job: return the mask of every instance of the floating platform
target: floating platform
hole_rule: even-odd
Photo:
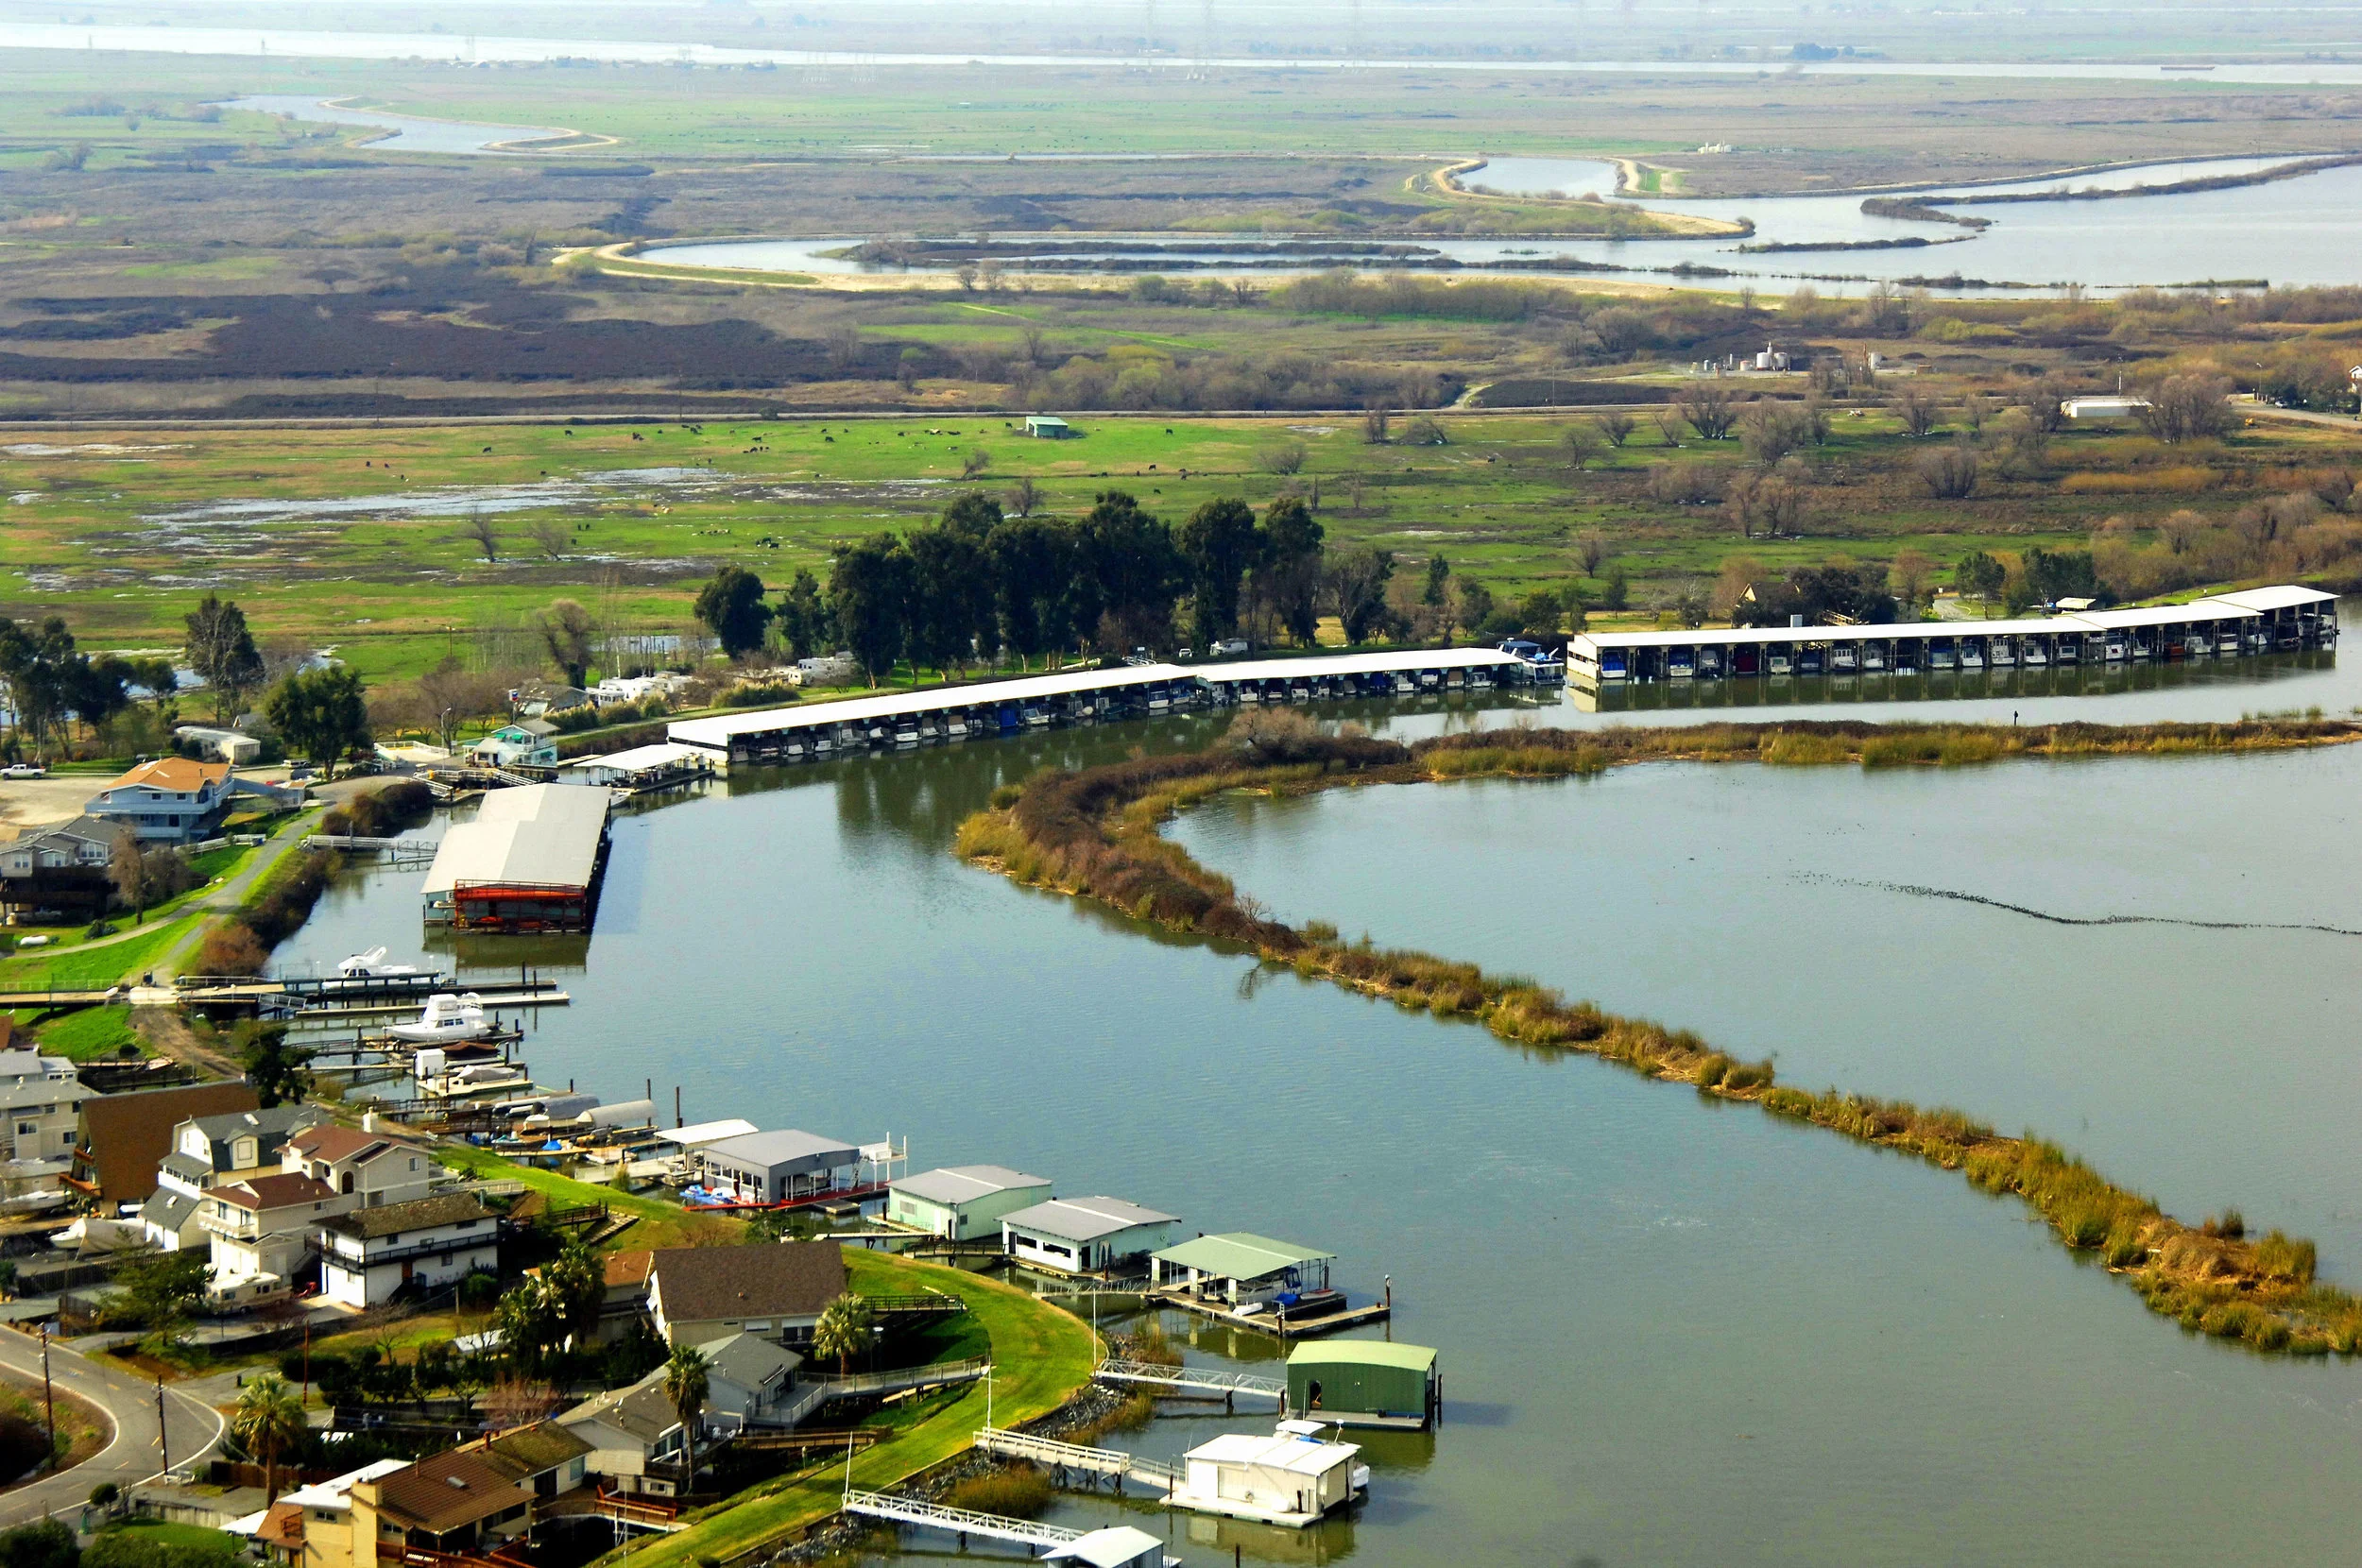
[[[1230,1326],[1247,1328],[1283,1340],[1318,1335],[1386,1321],[1391,1318],[1391,1305],[1382,1302],[1357,1307],[1340,1304],[1317,1313],[1295,1313],[1277,1310],[1245,1312],[1222,1302],[1198,1298],[1183,1291],[1152,1289],[1143,1293],[1143,1301],[1149,1305],[1181,1310]]]

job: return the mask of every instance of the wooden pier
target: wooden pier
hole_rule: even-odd
[[[1029,1434],[986,1426],[976,1431],[974,1441],[980,1451],[1023,1459],[1051,1470],[1057,1480],[1072,1474],[1112,1480],[1119,1493],[1128,1479],[1169,1494],[1182,1484],[1183,1473],[1174,1467],[1145,1459],[1121,1450],[1088,1447]]]
[[[1151,1289],[1142,1294],[1146,1305],[1182,1310],[1228,1326],[1245,1328],[1284,1340],[1319,1335],[1390,1320],[1391,1303],[1376,1303],[1358,1307],[1343,1306],[1318,1314],[1293,1314],[1277,1307],[1266,1312],[1242,1313],[1222,1302],[1206,1300],[1179,1290]]]
[[[1111,1358],[1101,1362],[1091,1372],[1094,1380],[1135,1385],[1156,1394],[1172,1397],[1221,1398],[1228,1409],[1240,1394],[1273,1398],[1285,1412],[1289,1390],[1285,1380],[1199,1367],[1179,1366]]]

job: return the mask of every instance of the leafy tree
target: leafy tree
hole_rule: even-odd
[[[820,656],[830,641],[830,621],[817,580],[810,571],[799,569],[783,595],[773,618],[791,657],[800,660]]]
[[[58,1519],[45,1519],[15,1527],[0,1535],[0,1568],[77,1568],[80,1554],[74,1529]],[[111,1504],[120,1491],[109,1482],[92,1491],[92,1505],[103,1508]],[[102,1501],[97,1495],[100,1490],[111,1494]]]
[[[1317,595],[1321,580],[1324,528],[1302,500],[1293,496],[1276,499],[1265,512],[1262,524],[1262,563],[1258,571],[1264,580],[1266,594],[1281,624],[1299,645],[1310,646],[1318,625]]]
[[[186,859],[176,849],[162,846],[144,850],[129,830],[119,831],[108,869],[114,896],[119,903],[133,910],[135,923],[150,906],[179,895],[194,885],[194,874]]]
[[[1002,521],[990,532],[985,546],[995,595],[1000,643],[1018,656],[1023,668],[1063,643],[1066,579],[1070,572],[1072,552],[1068,532],[1046,520],[1022,516]]]
[[[1429,558],[1427,566],[1425,583],[1420,603],[1430,607],[1440,609],[1447,606],[1448,582],[1451,569],[1447,559],[1439,553]]]
[[[216,722],[234,714],[241,707],[244,695],[263,683],[265,667],[240,606],[211,593],[185,619],[187,655],[193,671],[214,690]]]
[[[765,588],[759,576],[734,565],[724,565],[699,593],[693,609],[697,619],[713,632],[725,655],[733,658],[761,646],[773,611],[765,600]]]
[[[1792,569],[1781,582],[1754,581],[1754,600],[1733,606],[1733,624],[1740,626],[1787,626],[1792,615],[1802,615],[1806,624],[1893,622],[1899,611],[1894,595],[1887,589],[1887,572],[1877,565],[1837,562],[1820,569]]]
[[[250,1021],[239,1025],[232,1032],[232,1044],[264,1109],[300,1101],[311,1087],[307,1065],[316,1054],[311,1048],[288,1046],[286,1025]]]
[[[333,774],[334,762],[351,751],[368,745],[372,738],[364,689],[358,673],[346,666],[299,673],[289,674],[272,693],[265,710],[291,751],[309,758]]]
[[[1262,544],[1252,511],[1242,503],[1232,499],[1215,499],[1199,505],[1181,528],[1177,543],[1189,574],[1192,597],[1191,636],[1200,649],[1231,633],[1237,623],[1241,576],[1258,558]]]
[[[248,1454],[261,1457],[265,1466],[266,1505],[277,1499],[277,1466],[282,1452],[302,1440],[309,1427],[301,1404],[278,1373],[265,1372],[247,1385],[241,1393],[229,1423],[232,1434]]]
[[[1332,612],[1337,615],[1348,645],[1360,645],[1373,639],[1388,614],[1386,592],[1395,564],[1392,553],[1365,547],[1327,556],[1322,575],[1322,591]]]
[[[570,686],[585,688],[595,645],[595,627],[590,612],[575,600],[561,597],[535,616],[535,625],[553,662]]]
[[[517,1284],[500,1298],[493,1314],[494,1326],[502,1336],[503,1349],[513,1366],[525,1374],[538,1371],[561,1334],[558,1312],[539,1280],[525,1279]]]
[[[1143,644],[1162,646],[1170,643],[1174,602],[1183,585],[1184,566],[1167,525],[1142,508],[1128,492],[1102,492],[1072,532],[1074,562],[1064,605],[1064,625],[1070,636],[1087,637],[1104,626],[1125,646]]]
[[[102,654],[94,658],[76,658],[66,671],[66,698],[76,715],[94,732],[131,705],[128,690],[131,673],[130,666],[113,654]]]
[[[682,1344],[674,1348],[665,1365],[663,1383],[666,1399],[682,1425],[686,1453],[685,1473],[689,1489],[693,1489],[697,1463],[697,1440],[702,1415],[710,1391],[709,1363],[697,1348]],[[827,1322],[825,1311],[820,1322]]]
[[[880,532],[842,551],[836,558],[829,588],[829,603],[844,644],[850,648],[874,688],[881,675],[889,676],[906,646],[914,582],[913,561],[899,537],[890,532]]]
[[[103,1320],[145,1328],[152,1344],[167,1346],[174,1342],[202,1302],[213,1273],[206,1253],[187,1249],[137,1257],[123,1265],[114,1277],[121,1290],[105,1310]]]
[[[556,1326],[573,1349],[586,1349],[596,1336],[605,1297],[605,1263],[596,1251],[578,1238],[567,1243],[557,1258],[541,1270],[542,1287],[548,1297]]]
[[[2033,603],[2051,604],[2062,598],[2080,597],[2103,600],[2106,596],[2096,571],[2094,557],[2090,552],[2051,552],[2031,546],[2022,554],[2022,571]]]
[[[1622,565],[1617,565],[1611,571],[1606,580],[1600,602],[1602,608],[1619,612],[1629,606],[1629,577]]]
[[[981,544],[1002,520],[1004,514],[1001,505],[989,496],[978,491],[969,491],[955,499],[942,515],[941,523],[944,528]]]
[[[986,551],[981,537],[968,528],[954,526],[948,520],[944,525],[913,531],[904,542],[911,563],[913,588],[908,644],[915,670],[921,663],[933,665],[946,675],[954,662],[966,666],[979,641],[991,633],[992,599]]]
[[[2005,585],[2006,571],[1998,560],[1985,552],[1976,551],[1965,555],[1955,570],[1954,576],[1956,590],[1962,595],[1972,595],[1989,603],[2000,597]]]
[[[506,696],[505,685],[494,676],[468,671],[455,656],[448,656],[418,679],[421,716],[435,732],[445,752],[455,749],[459,730],[470,721],[505,711]]]
[[[865,1355],[871,1347],[875,1313],[867,1300],[859,1294],[847,1292],[827,1303],[815,1323],[812,1344],[814,1355],[835,1361],[841,1377],[852,1358]]]

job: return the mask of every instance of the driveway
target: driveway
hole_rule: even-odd
[[[53,1382],[104,1408],[114,1425],[109,1445],[79,1465],[0,1495],[0,1526],[12,1526],[53,1514],[77,1510],[99,1483],[111,1480],[123,1489],[155,1478],[162,1471],[158,1440],[158,1385],[131,1371],[91,1359],[53,1340],[48,1358]],[[209,1453],[224,1435],[223,1415],[183,1390],[164,1385],[165,1432],[172,1467],[180,1468]],[[0,1330],[0,1366],[37,1386],[43,1373],[40,1341],[12,1330]]]
[[[111,778],[106,775],[68,775],[36,779],[0,780],[0,828],[9,832],[68,821],[81,814],[90,798]]]

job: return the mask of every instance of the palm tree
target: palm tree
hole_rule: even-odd
[[[665,1367],[664,1390],[673,1409],[681,1423],[687,1454],[683,1492],[693,1491],[696,1466],[696,1440],[702,1411],[710,1391],[709,1364],[701,1352],[693,1346],[683,1345],[674,1348]]]
[[[874,1314],[869,1303],[860,1294],[846,1293],[827,1304],[815,1324],[813,1345],[815,1354],[836,1360],[840,1377],[844,1375],[850,1357],[866,1354],[870,1347]]]
[[[241,1394],[230,1423],[231,1432],[248,1454],[262,1457],[266,1468],[266,1502],[275,1503],[277,1494],[276,1473],[280,1453],[302,1440],[308,1424],[301,1403],[277,1373],[265,1372],[248,1385]]]

